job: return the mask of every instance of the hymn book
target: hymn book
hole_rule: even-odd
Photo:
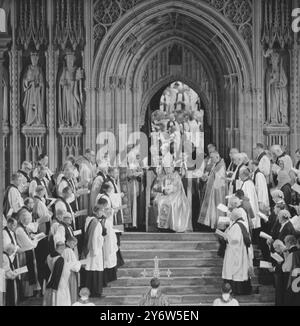
[[[300,194],[300,184],[299,186],[296,182],[292,187],[292,191],[293,190],[299,194]]]
[[[276,262],[281,263],[285,260],[277,253],[271,253],[271,256]]]
[[[82,230],[78,230],[73,232],[74,234],[74,236],[78,236],[82,234]]]
[[[266,215],[260,212],[259,211],[258,215],[260,218],[266,222],[268,222],[269,219],[268,218]]]
[[[230,218],[226,216],[220,216],[218,222],[219,223],[230,224]]]
[[[269,235],[263,232],[260,232],[260,238],[268,240],[272,240],[273,238]]]
[[[14,271],[17,275],[21,275],[27,273],[28,271],[28,270],[27,266],[24,266],[24,267],[14,270]]]
[[[260,268],[263,269],[273,269],[273,267],[272,263],[264,261],[260,261]]]
[[[39,233],[41,234],[37,234],[34,238],[35,241],[39,242],[47,237],[44,233]]]
[[[221,212],[228,213],[229,211],[228,207],[223,204],[219,204],[217,208],[217,209],[221,211]]]

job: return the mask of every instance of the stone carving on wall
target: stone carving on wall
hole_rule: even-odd
[[[17,34],[17,45],[21,48],[26,50],[31,46],[37,50],[39,50],[42,46],[46,46],[48,41],[47,29],[46,24],[46,0],[19,0],[18,15],[18,20]]]
[[[287,75],[285,71],[283,63],[283,59],[278,51],[268,50],[265,55],[269,60],[269,66],[266,73],[266,99],[267,115],[267,119],[266,123],[270,125],[288,125],[288,80]]]
[[[272,49],[275,46],[282,48],[284,48],[290,44],[293,38],[291,27],[292,24],[291,19],[292,5],[292,1],[280,0],[264,0],[264,16],[263,25],[262,42],[268,50],[268,48]]]
[[[80,127],[81,125],[82,116],[84,103],[84,87],[83,83],[84,77],[84,70],[80,67],[76,66],[75,63],[76,58],[74,52],[70,52],[66,54],[66,66],[64,66],[62,73],[59,79],[59,102],[58,106],[59,118],[59,123],[60,127]]]
[[[252,0],[204,0],[212,6],[223,15],[228,18],[242,36],[247,43],[250,49],[252,48],[253,24],[253,5]]]
[[[94,0],[94,39],[96,42],[96,49],[104,37],[113,24],[120,18],[130,9],[132,9],[136,4],[143,0]]]
[[[70,47],[75,51],[78,47],[82,48],[85,42],[84,17],[83,0],[55,0],[55,8],[56,12],[55,17],[54,43],[56,47],[61,48],[64,50]]]
[[[39,54],[32,52],[30,57],[31,63],[27,68],[24,75],[22,82],[22,92],[23,98],[22,105],[24,110],[25,116],[25,125],[29,127],[32,126],[40,126],[44,125],[44,116],[45,112],[44,108],[45,90],[44,76],[43,72],[41,68],[38,64],[39,58]]]

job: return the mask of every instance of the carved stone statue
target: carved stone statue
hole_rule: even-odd
[[[42,70],[38,63],[39,58],[38,53],[31,53],[31,65],[29,65],[24,75],[22,84],[23,86],[23,108],[25,112],[25,122],[26,126],[42,126],[44,123],[44,102],[45,90],[44,75]]]
[[[272,50],[268,50],[265,56],[270,58],[270,66],[266,74],[266,95],[267,117],[267,124],[272,125],[288,125],[288,81],[286,73],[283,66],[283,61],[279,53]]]
[[[83,109],[84,94],[83,85],[84,73],[83,69],[79,68],[75,66],[75,56],[73,52],[66,54],[66,67],[64,67],[62,74],[59,81],[59,121],[60,127],[81,127],[82,108]]]

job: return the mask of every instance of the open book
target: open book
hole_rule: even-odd
[[[21,275],[27,273],[28,271],[28,270],[27,266],[24,266],[24,267],[17,269],[14,271],[17,275]]]
[[[219,204],[217,208],[219,210],[224,213],[228,213],[229,211],[228,207],[223,204]]]
[[[300,194],[300,184],[299,186],[296,182],[292,187],[292,191],[293,190],[299,194]]]
[[[264,261],[260,261],[260,268],[263,269],[272,269],[273,267],[272,263]]]
[[[269,235],[263,232],[260,232],[260,236],[259,234],[260,238],[268,240],[272,240],[273,238]]]

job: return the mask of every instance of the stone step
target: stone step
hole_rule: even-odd
[[[122,241],[121,244],[121,250],[158,250],[175,251],[180,250],[180,251],[184,250],[188,251],[193,250],[199,251],[214,250],[218,250],[219,244],[215,241],[162,241],[164,242],[158,241]]]
[[[171,268],[183,266],[188,267],[212,267],[217,266],[219,267],[223,265],[223,263],[222,259],[200,259],[186,258],[183,258],[179,259],[159,259],[159,268]],[[125,264],[124,268],[154,268],[154,263],[153,259],[133,259],[131,260],[127,260]]]
[[[160,233],[124,233],[121,238],[121,242],[126,241],[162,241],[160,242],[169,241],[216,241],[217,239],[214,233]]]
[[[125,260],[138,259],[154,259],[156,256],[160,259],[166,259],[170,258],[172,259],[191,258],[208,259],[206,258],[220,259],[217,254],[217,250],[201,250],[203,251],[195,250],[175,250],[177,251],[171,250],[158,249],[154,250],[139,250],[135,249],[131,250],[124,250],[123,245],[122,244],[121,249],[122,255]]]
[[[182,267],[170,268],[171,274],[172,272],[171,277],[186,276],[199,276],[197,277],[209,276],[220,277],[222,273],[222,268],[217,266],[218,267],[201,267],[197,268],[189,267]],[[129,277],[134,278],[145,277],[143,273],[145,269],[143,268],[123,268],[118,271],[118,277]],[[160,271],[162,276],[166,276],[167,270],[168,269],[161,269]],[[153,273],[153,269],[149,269],[145,271],[148,273],[146,276],[154,274]]]
[[[98,306],[118,306],[122,305],[124,307],[131,307],[136,306],[140,299],[140,297],[136,297],[135,303],[127,304],[129,303],[124,303],[124,298],[108,297],[104,297],[106,298],[94,299],[89,300],[94,303]],[[270,302],[259,302],[251,301],[251,298],[248,298],[249,302],[240,302],[240,306],[247,306],[251,307],[264,306],[274,306],[274,299],[270,300]],[[206,303],[203,302],[200,304],[197,302],[194,303],[192,302],[177,304],[177,306],[188,307],[199,307],[212,306],[212,301],[213,303],[214,299],[218,297],[218,295],[216,295],[213,300]],[[42,306],[42,299],[40,298],[33,298],[25,301],[20,304],[20,306]],[[239,300],[239,296],[237,299]]]
[[[175,285],[169,286],[165,286],[161,288],[162,292],[167,295],[197,295],[212,294],[219,295],[221,286],[216,286],[214,283],[213,285],[191,286],[192,285],[186,286],[182,285],[174,286]],[[128,295],[137,296],[141,295],[146,292],[149,286],[132,286],[130,287],[115,287],[105,288],[103,292],[103,296],[126,296]],[[253,286],[253,293],[259,293],[264,295],[270,295],[268,294],[274,295],[274,289],[269,288],[267,293],[267,291],[260,292],[258,286]]]
[[[209,294],[203,294],[201,295],[169,295],[169,301],[170,305],[178,306],[179,305],[212,305],[213,301],[221,295]],[[138,305],[138,304],[143,294],[142,295],[136,296],[126,295],[128,296],[108,296],[101,298],[97,299],[93,299],[93,301],[96,305],[103,306],[111,306]],[[254,294],[247,296],[238,296],[237,299],[241,304],[246,305],[252,305],[254,302],[256,305],[267,304],[271,304],[274,300],[274,295],[268,295],[262,296],[258,294]]]
[[[161,287],[174,286],[215,286],[219,290],[223,283],[222,277],[204,276],[206,277],[192,276],[182,276],[180,277],[169,277],[171,278],[164,277],[160,277]],[[137,278],[125,277],[121,277],[116,281],[108,285],[112,288],[119,287],[132,287],[139,286],[143,287],[145,286],[149,286],[151,277],[143,278],[144,277]],[[260,287],[257,277],[253,277],[251,281],[253,287]],[[268,289],[273,289],[273,286],[264,286],[264,291],[268,291]]]

